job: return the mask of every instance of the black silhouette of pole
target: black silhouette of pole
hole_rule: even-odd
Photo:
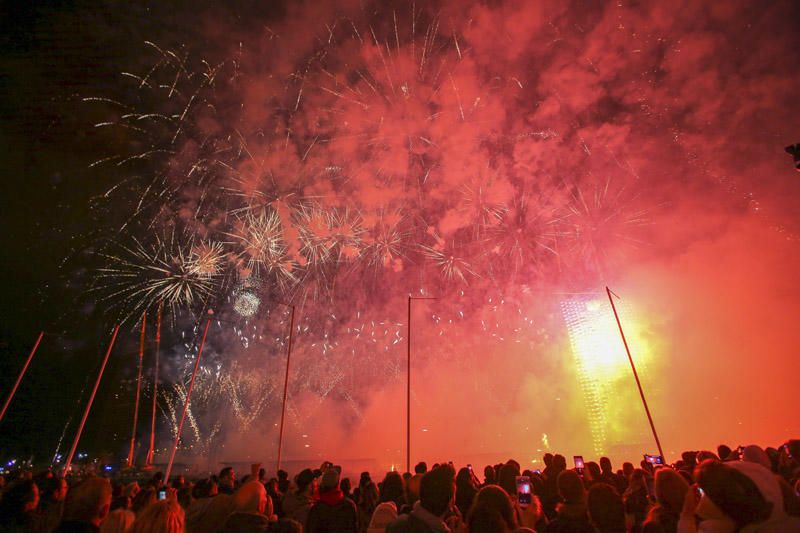
[[[44,335],[44,331],[41,331],[33,347],[30,352],[28,357],[15,383],[0,412],[0,422],[3,419],[10,403],[15,395],[20,384],[33,358]]]
[[[606,288],[607,293],[619,330],[632,370],[641,398],[649,423],[661,457],[664,458],[663,450],[647,403],[645,397],[643,390],[623,329],[612,296],[620,297],[607,287]]]
[[[406,472],[410,472],[411,438],[411,309],[413,300],[432,300],[437,298],[429,297],[417,297],[409,296],[408,301],[407,341],[407,433],[406,466]]]
[[[276,471],[280,470],[281,464],[284,427],[288,390],[290,366],[294,326],[295,305],[283,304],[291,308],[290,328],[290,332],[288,344],[287,357],[285,372],[285,376],[283,396],[281,417],[279,433],[279,438],[277,458],[277,466]]]

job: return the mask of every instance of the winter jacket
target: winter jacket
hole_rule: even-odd
[[[320,493],[320,499],[309,511],[304,530],[305,533],[358,533],[358,513],[355,504],[350,500],[345,498],[339,489],[324,492]]]

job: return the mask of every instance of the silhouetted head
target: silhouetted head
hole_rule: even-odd
[[[517,464],[509,462],[502,466],[499,473],[497,483],[500,486],[510,495],[516,495],[516,477],[520,475],[519,468]]]
[[[602,475],[600,467],[596,462],[592,461],[585,463],[585,473],[590,481],[598,481]]]
[[[181,533],[185,531],[184,511],[176,501],[172,499],[159,501],[149,506],[137,517],[128,533],[148,533],[156,531],[163,533]]]
[[[669,468],[661,468],[655,474],[655,497],[659,504],[668,510],[676,514],[681,511],[689,486],[685,479],[675,471]]]
[[[66,499],[63,516],[63,521],[79,521],[92,523],[98,526],[109,512],[112,495],[112,487],[108,479],[102,478],[89,478],[70,489]],[[153,492],[152,488],[148,489]]]
[[[423,476],[420,483],[420,503],[422,507],[436,516],[443,516],[448,509],[455,495],[455,482],[453,469],[444,466],[432,470]]]
[[[565,470],[558,474],[557,483],[558,493],[566,504],[576,504],[584,502],[585,498],[585,491],[583,483],[579,475],[574,470]]]
[[[496,480],[495,470],[493,466],[487,465],[484,469],[484,476],[486,484],[493,484]]]
[[[632,463],[628,462],[624,462],[622,466],[622,471],[626,478],[630,478],[631,475],[634,471],[634,466]]]
[[[0,501],[0,516],[4,521],[19,518],[33,512],[37,509],[39,502],[39,491],[35,482],[30,479],[22,479],[13,482],[4,492]]]
[[[588,492],[587,499],[587,509],[590,521],[596,527],[598,531],[626,531],[624,503],[621,497],[613,487],[605,483],[595,483]]]
[[[730,447],[724,444],[720,444],[717,448],[717,454],[721,460],[725,461],[726,460],[727,460],[730,455],[732,451]]]
[[[405,488],[402,476],[397,471],[391,471],[386,474],[380,486],[380,502],[393,502],[397,505],[398,509],[404,500]]]
[[[468,515],[467,522],[470,533],[498,531],[514,531],[517,527],[516,515],[510,495],[500,487],[495,485],[490,485],[481,489],[476,495]],[[486,528],[494,525],[495,529]],[[499,523],[497,517],[501,518]]]
[[[296,478],[295,481],[296,486],[299,493],[305,492],[312,484],[315,478],[312,470],[308,469],[305,469],[299,473]]]

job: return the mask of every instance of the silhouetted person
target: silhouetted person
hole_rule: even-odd
[[[309,511],[304,532],[309,533],[358,533],[358,514],[355,504],[344,496],[340,488],[340,473],[336,467],[329,467],[322,475],[319,488],[319,499]]]
[[[557,480],[558,493],[563,501],[556,506],[557,515],[547,526],[546,533],[594,533],[594,528],[589,521],[586,503],[586,496],[583,482],[578,474],[572,470],[565,470],[559,473]]]
[[[295,480],[296,489],[284,495],[283,504],[283,511],[286,517],[295,520],[305,525],[309,510],[314,505],[313,494],[315,491],[315,478],[312,470],[306,469],[298,474]]]
[[[0,531],[6,532],[18,532],[33,531],[38,523],[37,511],[39,503],[39,491],[35,482],[29,479],[23,479],[12,482],[2,495],[0,502]]]
[[[88,478],[69,490],[65,502],[62,521],[56,531],[60,533],[97,532],[102,522],[109,512],[112,494],[112,487],[109,481],[103,478]]]
[[[646,473],[641,469],[637,469],[631,474],[629,485],[623,496],[626,517],[626,521],[632,533],[637,533],[641,530],[648,513],[651,504],[647,487]]]
[[[616,490],[613,486],[602,482],[597,482],[589,489],[587,497],[587,505],[589,520],[598,533],[626,533],[624,507],[622,499]]]
[[[456,505],[463,516],[467,516],[473,501],[478,491],[473,482],[472,475],[468,468],[461,468],[456,477]]]
[[[220,472],[218,480],[219,492],[221,493],[230,495],[234,493],[235,489],[236,476],[233,467],[224,467]]]
[[[411,513],[407,515],[402,515],[387,527],[386,533],[438,533],[451,530],[445,520],[454,502],[455,492],[455,477],[452,468],[444,467],[435,468],[423,476],[420,485],[420,499],[415,505]]]

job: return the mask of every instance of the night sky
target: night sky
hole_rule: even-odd
[[[216,311],[192,437],[198,450],[220,441],[228,447],[214,459],[231,460],[273,454],[243,442],[274,434],[287,316],[279,301],[298,305],[297,371],[291,386],[289,457],[306,459],[325,446],[335,455],[393,462],[402,444],[406,296],[412,293],[440,298],[415,312],[421,378],[416,400],[421,453],[442,454],[461,442],[464,456],[531,453],[551,445],[561,453],[580,452],[592,443],[562,312],[564,302],[612,286],[632,307],[655,413],[669,450],[755,443],[773,445],[800,432],[791,408],[798,371],[799,177],[783,147],[800,141],[798,2],[584,2],[519,2],[501,2],[236,2],[224,3],[5,2],[0,13],[0,155],[3,177],[0,337],[0,392],[8,391],[39,330],[48,333],[0,429],[0,459],[32,456],[47,462],[71,418],[61,450],[67,449],[115,322],[125,320],[80,448],[119,460],[130,431],[139,316],[147,307],[151,327],[157,299],[114,295],[125,283],[108,271],[135,260],[136,245],[165,255],[220,250],[213,274],[192,275],[214,286],[209,296],[167,307],[163,347],[165,388],[184,380],[195,349],[198,322],[209,307]],[[649,436],[627,426],[643,422],[627,373],[613,382],[626,406],[609,408],[613,437],[644,447]],[[261,302],[251,318],[240,312],[244,294]],[[278,228],[267,252],[255,237],[267,235],[264,224]],[[171,402],[163,400],[160,427],[167,429]],[[352,443],[361,434],[374,435],[373,443]],[[629,452],[608,442],[612,455]]]

